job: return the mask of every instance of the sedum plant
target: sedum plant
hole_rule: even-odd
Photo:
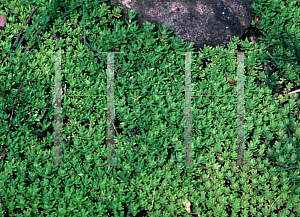
[[[241,42],[241,48],[255,52],[245,57],[245,97],[246,111],[245,134],[248,146],[244,156],[249,159],[247,164],[239,168],[234,166],[236,155],[236,131],[234,127],[236,119],[236,101],[234,97],[200,97],[192,102],[194,135],[193,167],[176,166],[184,162],[183,147],[184,122],[182,116],[184,97],[180,93],[184,79],[182,72],[185,66],[184,56],[174,52],[192,51],[191,47],[177,38],[171,38],[165,25],[159,26],[158,37],[153,31],[153,25],[145,23],[144,29],[138,29],[133,19],[136,14],[129,10],[129,19],[125,27],[113,17],[120,18],[120,9],[114,8],[112,13],[106,4],[99,5],[100,1],[84,1],[70,2],[57,0],[53,2],[37,2],[39,12],[47,8],[43,13],[31,16],[34,24],[25,31],[8,63],[1,68],[1,108],[1,150],[2,156],[0,164],[0,215],[23,216],[48,215],[115,216],[192,216],[272,216],[276,210],[282,210],[282,216],[296,216],[300,209],[297,185],[293,190],[293,198],[286,193],[298,181],[297,146],[297,131],[291,111],[298,112],[296,94],[291,95],[288,106],[279,109],[276,103],[287,104],[282,96],[276,101],[272,96],[277,79],[275,75],[258,73],[261,63],[268,63],[268,56],[263,45]],[[62,86],[67,85],[66,95],[70,95],[75,92],[79,95],[106,93],[106,54],[99,51],[114,52],[116,47],[123,53],[115,54],[116,118],[120,121],[117,131],[116,161],[123,167],[99,167],[105,160],[105,99],[95,101],[91,99],[65,98],[63,102],[63,117],[66,122],[63,127],[63,162],[67,165],[59,167],[48,167],[52,162],[54,137],[51,128],[54,110],[52,105],[53,63],[55,58],[44,55],[41,51],[68,51],[68,60],[62,60]],[[237,64],[228,51],[237,50],[238,39],[234,38],[228,50],[204,48],[198,55],[192,56],[193,88],[208,95],[220,95],[225,92],[233,96],[237,88],[229,84],[225,77],[235,80]],[[254,84],[253,79],[258,75],[266,79],[260,90]],[[284,160],[295,165],[275,172],[275,165],[283,166]],[[29,48],[32,42],[34,47],[21,53],[24,40]],[[10,51],[10,43],[6,42],[1,45]],[[9,7],[19,10],[16,2]],[[295,67],[290,74],[298,72]],[[271,9],[277,5],[273,1]],[[24,18],[25,12],[19,11]],[[59,30],[60,37],[55,37]],[[29,33],[36,30],[34,35]]]

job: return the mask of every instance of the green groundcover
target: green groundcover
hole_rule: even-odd
[[[0,142],[0,216],[265,216],[298,216],[300,212],[299,187],[299,141],[300,133],[299,104],[300,81],[298,36],[300,32],[298,22],[300,11],[298,1],[254,0],[252,7],[256,18],[250,24],[263,34],[255,41],[234,37],[226,48],[205,46],[198,52],[194,52],[193,43],[187,43],[174,36],[165,23],[157,28],[153,24],[145,22],[143,29],[136,24],[134,11],[129,10],[129,19],[121,22],[122,9],[104,1],[68,1],[64,0],[46,1],[18,1],[2,2],[0,6],[0,48],[1,52],[0,81]]]

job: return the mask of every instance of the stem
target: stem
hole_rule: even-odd
[[[16,43],[17,42],[18,42],[23,31],[23,29],[22,27],[14,43],[11,48],[12,49],[13,49]],[[35,7],[30,14],[27,20],[24,25],[25,26],[27,25],[31,18],[34,12],[36,11],[37,7]],[[3,65],[8,59],[10,54],[8,53],[4,61],[3,60]]]

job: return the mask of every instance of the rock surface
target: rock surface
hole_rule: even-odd
[[[164,23],[173,31],[173,36],[178,37],[188,43],[193,42],[194,44],[194,52],[198,51],[206,45],[214,48],[218,45],[224,48],[232,39],[235,36],[241,37],[244,33],[244,31],[250,27],[252,21],[255,17],[252,11],[251,5],[254,0],[177,0],[173,1],[167,0],[110,0],[106,3],[113,7],[117,6],[122,9],[122,16],[120,19],[125,22],[126,18],[128,21],[128,10],[133,10],[137,14],[134,20],[136,20],[140,28],[144,27],[144,21],[156,24],[155,25],[155,31],[158,31],[158,26]]]

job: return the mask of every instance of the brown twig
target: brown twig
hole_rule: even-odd
[[[9,120],[8,130],[7,135],[9,132],[10,125],[11,123],[11,119],[14,113],[14,110],[17,99],[17,95],[16,95],[12,111],[11,110],[11,114]],[[5,152],[6,154],[5,149],[6,151],[6,145],[4,145],[4,149],[2,155],[2,161],[4,161],[5,157]],[[22,83],[18,89],[18,92],[21,88],[21,87],[25,85],[26,83],[23,84]],[[6,135],[6,140],[5,140],[7,143],[7,137]],[[35,80],[30,80],[33,81]]]
[[[113,71],[117,72],[117,74],[118,74],[123,77],[124,77],[124,76],[115,70],[110,66],[101,58],[99,56],[91,47],[86,41],[85,43],[92,51],[99,59],[104,61]],[[126,80],[127,80],[133,84],[136,84],[130,80],[126,78]],[[84,36],[80,39],[81,41],[84,37]]]
[[[95,197],[105,199],[107,199],[107,197],[103,197],[93,196]]]
[[[241,170],[237,168],[234,164],[231,163],[233,166],[241,172],[243,172]]]
[[[18,42],[23,31],[23,29],[22,27],[14,43],[11,48],[12,49],[13,49],[16,43],[17,42]],[[25,26],[27,25],[31,18],[34,12],[36,11],[37,7],[35,7],[30,14],[27,20],[24,25]],[[10,54],[8,53],[4,61],[3,60],[3,65],[8,59]]]
[[[268,158],[269,162],[274,164],[278,166],[285,167],[275,162],[270,161],[268,157],[266,158],[261,157],[261,158],[266,159]],[[256,168],[251,165],[246,164],[244,165],[250,166],[256,169],[258,168]],[[233,165],[233,164],[232,163],[232,165]],[[238,168],[237,167],[237,169],[238,169]]]
[[[127,131],[134,131],[129,129],[128,129],[125,134],[124,134],[119,138],[121,138],[129,132]],[[116,132],[118,133],[114,125],[113,125]],[[107,117],[111,122],[113,121],[111,119]],[[138,131],[136,130],[135,132],[130,138]],[[99,114],[94,108],[92,109],[95,111]]]
[[[154,188],[153,196],[152,203],[152,207],[153,205],[155,192],[155,186]]]
[[[60,38],[52,34],[49,35],[54,39],[58,41],[61,41]],[[46,32],[42,30],[37,34],[42,35],[42,33]]]
[[[8,9],[12,10],[18,15],[19,15],[18,12],[11,8],[7,7]]]
[[[121,138],[129,132],[127,131],[131,131],[132,130],[128,129],[125,134],[124,134],[119,138]]]
[[[283,193],[281,193],[274,201],[271,206],[270,209],[271,211],[271,208],[274,203]]]
[[[138,126],[134,133],[128,138],[130,138],[134,136],[138,131],[139,126]]]
[[[117,131],[112,121],[109,117],[107,117],[111,122],[112,123],[114,128],[116,131],[117,133]]]
[[[114,127],[114,128],[116,131],[117,133],[117,131],[113,123],[112,123]],[[112,122],[112,121],[108,116],[107,118]],[[92,109],[97,112],[99,114],[94,108]]]
[[[275,162],[270,161],[268,157],[269,162],[274,164],[278,166],[285,167]],[[260,158],[266,159],[268,158],[264,158],[262,157]]]
[[[93,192],[95,189],[94,187],[89,193]]]
[[[10,128],[12,116],[13,116],[14,109],[17,98],[17,94],[14,101],[14,103],[12,111],[10,118],[9,127]],[[4,145],[4,148],[2,156],[2,161],[4,161],[5,157],[6,149],[6,145]],[[20,86],[18,89],[18,91],[20,90],[22,86],[23,86],[27,83],[25,83],[21,85]],[[30,80],[30,82],[34,81],[38,81],[36,80]],[[7,136],[6,138],[6,143],[7,141]],[[9,134],[9,130],[8,128],[8,132]]]
[[[13,113],[15,105],[17,98],[17,94],[19,93],[17,93],[15,98],[13,107],[10,119],[9,125],[10,127],[11,121],[11,120]],[[18,92],[20,90],[22,86],[26,85],[27,83],[26,82],[21,85],[20,86],[18,89]],[[37,81],[40,79],[36,80],[30,80],[29,82],[33,81]]]
[[[255,167],[254,168],[254,163],[253,165],[245,164],[243,165],[248,166],[260,171],[260,172],[265,173],[267,172],[262,171],[262,170]],[[288,176],[290,175],[284,175],[286,176],[282,176],[279,178],[282,178]]]
[[[287,93],[290,94],[300,92],[300,89],[294,91]],[[281,94],[284,95],[288,95],[286,94]],[[277,100],[277,96],[275,99]]]
[[[4,145],[4,149],[2,155],[2,161],[4,161],[5,155],[6,145]],[[7,142],[7,137],[6,140]]]

